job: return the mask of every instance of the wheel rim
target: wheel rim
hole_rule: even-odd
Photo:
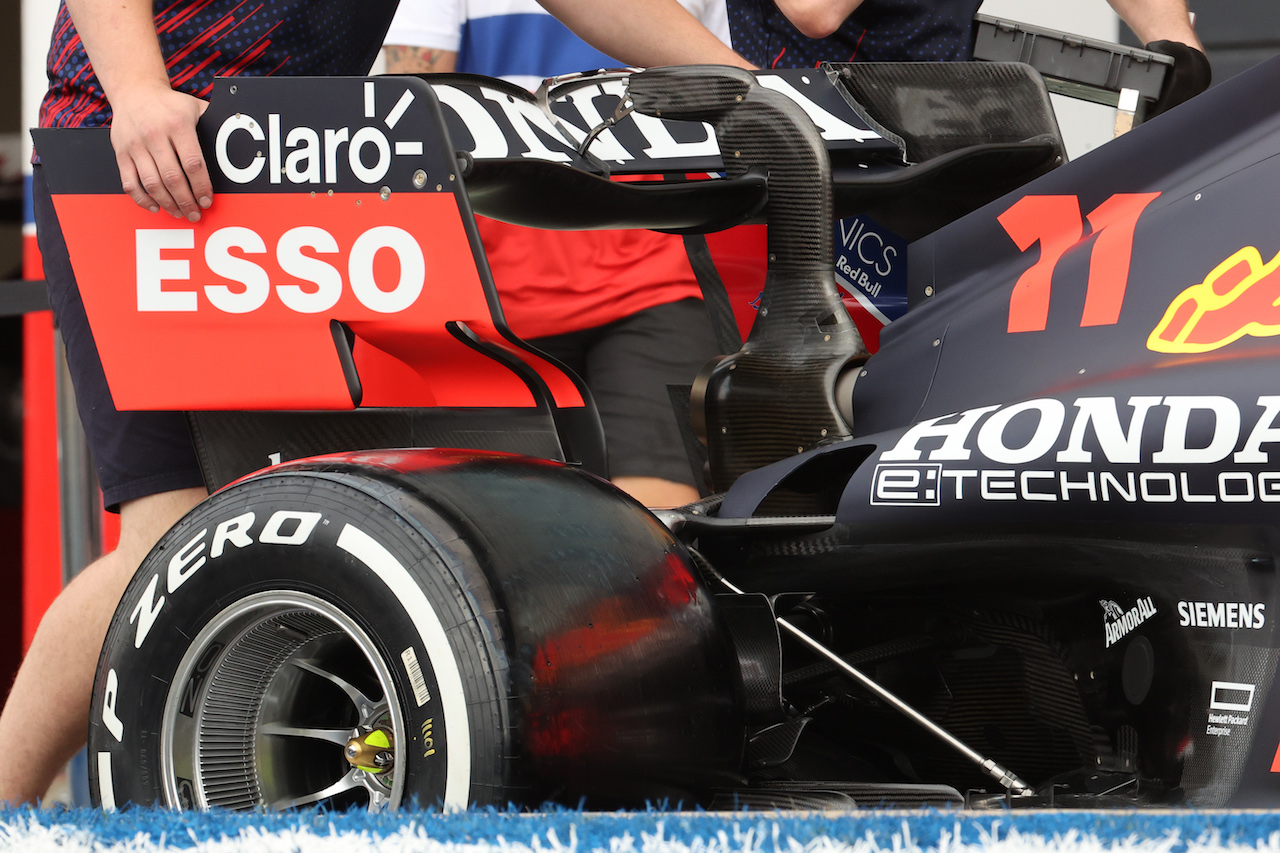
[[[169,807],[277,810],[323,803],[340,808],[365,807],[372,811],[398,807],[404,788],[404,723],[391,674],[369,637],[351,618],[326,601],[299,591],[272,591],[243,598],[222,611],[196,637],[181,660],[166,703],[161,732],[162,773]],[[391,765],[382,772],[351,765],[344,754],[349,742],[378,728],[389,734]]]

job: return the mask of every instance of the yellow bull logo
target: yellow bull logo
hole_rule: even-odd
[[[1148,338],[1147,346],[1150,350],[1167,353],[1202,353],[1218,349],[1245,336],[1264,337],[1280,335],[1280,254],[1265,265],[1256,247],[1245,247],[1228,258],[1211,271],[1204,281],[1186,289],[1171,303],[1160,322]]]

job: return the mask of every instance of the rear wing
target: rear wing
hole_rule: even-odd
[[[505,327],[435,99],[428,84],[416,79],[315,79],[222,79],[199,128],[217,198],[198,224],[148,214],[122,195],[106,131],[36,131],[36,141],[113,395],[120,408],[233,409],[350,409],[366,398],[356,360],[396,362],[415,375],[424,405],[533,405],[546,396],[565,406],[583,404],[573,381],[517,342]]]
[[[107,130],[33,131],[113,395],[120,408],[206,410],[349,409],[362,405],[583,407],[582,384],[516,338],[507,328],[474,224],[473,210],[532,225],[561,228],[638,227],[697,232],[722,228],[763,216],[771,177],[721,151],[708,125],[630,111],[622,75],[577,76],[534,96],[496,80],[464,76],[348,78],[240,78],[219,80],[198,128],[218,198],[196,225],[146,213],[122,195]],[[849,79],[860,74],[872,89],[886,69],[831,68],[757,74],[759,84],[796,102],[815,125],[831,161],[847,175],[836,177],[836,203],[917,209],[935,188],[950,190],[947,220],[1056,165],[1061,153],[1051,115],[1013,139],[964,136],[963,151],[933,145],[930,162],[910,164],[906,142],[850,97]],[[655,173],[706,180],[618,183],[611,176]],[[1035,75],[1020,71],[1009,78],[1044,102],[1044,88]],[[971,84],[949,73],[930,75],[936,94]],[[975,180],[974,164],[1006,174],[1004,182]],[[924,133],[951,133],[951,123]]]

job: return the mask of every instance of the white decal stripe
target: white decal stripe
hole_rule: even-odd
[[[101,751],[97,753],[99,791],[102,808],[106,811],[116,811],[116,804],[113,784],[111,754],[107,751]]]
[[[364,111],[366,119],[375,117],[375,83],[367,80],[364,84]]]
[[[853,296],[860,306],[863,308],[883,325],[887,325],[892,321],[882,312],[866,297],[858,286],[851,283],[844,290]]]
[[[542,83],[544,78],[536,75],[523,75],[513,74],[511,75],[504,75],[504,79],[531,92],[535,92]]]
[[[818,128],[823,138],[828,141],[853,140],[860,142],[883,138],[877,132],[852,126],[819,106],[781,77],[768,74],[759,74],[756,81],[763,87],[776,91],[788,97],[802,108]]]
[[[444,805],[446,809],[465,809],[469,803],[470,769],[471,758],[469,724],[463,684],[447,637],[434,608],[404,567],[387,549],[363,531],[347,524],[338,537],[337,545],[363,563],[381,579],[407,610],[427,652],[430,664],[435,673],[446,720],[447,772]]]
[[[400,98],[386,119],[385,122],[389,129],[394,129],[397,124],[405,112],[414,100],[415,97],[412,91],[406,90]]]
[[[395,154],[401,156],[421,156],[424,148],[423,143],[419,141],[395,141],[394,146]]]

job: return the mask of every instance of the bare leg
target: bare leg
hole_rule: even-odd
[[[14,804],[32,802],[43,796],[55,776],[85,742],[92,684],[101,646],[115,608],[135,570],[157,540],[190,509],[207,496],[203,489],[184,489],[145,497],[121,505],[121,530],[119,546],[87,567],[55,600],[43,618],[0,715],[0,740],[6,755],[0,766],[0,801]]]
[[[620,476],[612,479],[614,485],[626,492],[649,508],[658,509],[672,508],[696,501],[701,497],[694,486],[654,477],[632,476]]]

